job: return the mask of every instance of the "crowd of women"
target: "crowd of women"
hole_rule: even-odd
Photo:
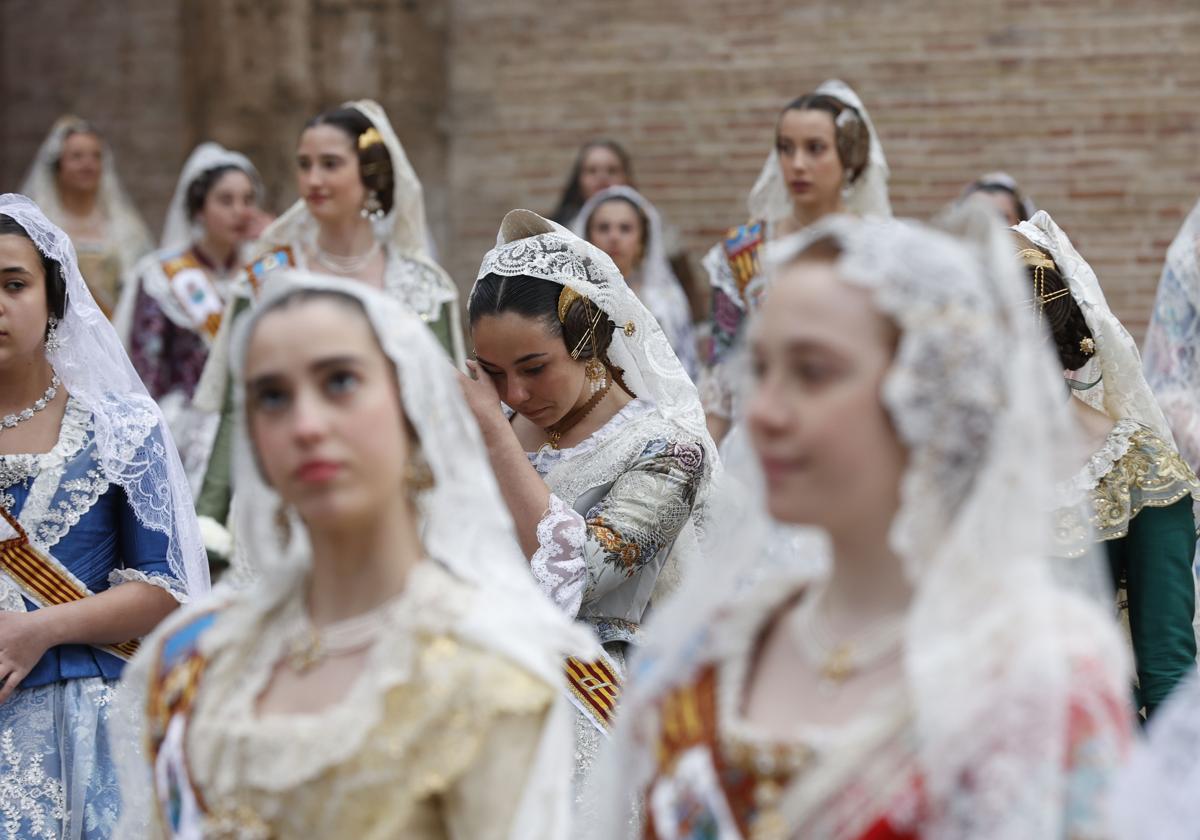
[[[762,137],[770,149],[744,215],[701,260],[707,282],[695,283],[672,229],[635,186],[630,156],[607,139],[582,147],[553,220],[519,208],[504,215],[465,302],[433,254],[420,183],[380,105],[362,100],[313,116],[295,148],[297,203],[272,220],[255,166],[243,155],[206,142],[184,164],[157,249],[118,179],[110,149],[92,125],[69,116],[56,123],[19,194],[0,195],[0,822],[5,838],[394,838],[862,840],[1194,837],[1200,776],[1194,508],[1200,500],[1200,204],[1169,250],[1143,355],[1107,304],[1100,280],[1057,223],[1002,172],[981,177],[932,222],[892,219],[884,144],[856,92],[832,80],[786,104]]]

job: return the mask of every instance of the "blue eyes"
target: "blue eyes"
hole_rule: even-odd
[[[325,384],[327,392],[335,396],[343,395],[352,391],[359,385],[360,379],[358,375],[350,372],[339,372],[330,375]]]

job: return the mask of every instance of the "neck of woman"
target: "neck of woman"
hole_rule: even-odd
[[[12,362],[0,369],[0,415],[6,415],[18,412],[30,407],[46,392],[53,376],[53,370],[44,354],[40,352],[32,356]]]
[[[906,610],[913,596],[913,589],[905,574],[902,559],[893,552],[888,544],[887,531],[890,527],[890,518],[883,529],[847,527],[843,533],[831,534],[834,559],[824,598],[831,625],[835,629],[846,632],[870,622],[898,614]]]
[[[333,256],[340,257],[354,257],[364,255],[376,241],[372,224],[367,220],[356,216],[348,219],[321,223],[317,235],[316,244],[319,249]]]
[[[92,215],[96,208],[98,195],[98,191],[77,191],[60,184],[58,190],[60,205],[65,212],[72,216],[79,218],[86,218]]]
[[[798,231],[818,221],[826,216],[847,211],[839,191],[831,201],[816,203],[794,204],[792,216],[788,221],[790,225],[782,232],[787,233]]]
[[[309,535],[312,551],[312,567],[306,599],[311,620],[315,626],[320,627],[365,613],[396,597],[404,590],[410,571],[422,558],[424,553],[418,535],[416,509],[406,497],[399,496],[365,522],[350,523],[329,529],[309,528]]]
[[[225,270],[231,267],[237,250],[236,244],[228,242],[218,242],[207,233],[194,245],[200,253],[211,265],[220,270]]]

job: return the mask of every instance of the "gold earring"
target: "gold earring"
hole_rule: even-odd
[[[274,523],[277,538],[282,546],[287,546],[291,538],[291,524],[288,506],[281,500],[275,512]]]
[[[435,484],[435,479],[430,466],[423,454],[419,450],[410,460],[405,472],[405,481],[410,493],[416,495],[431,490]]]
[[[598,358],[593,356],[589,358],[585,365],[585,374],[590,382],[595,382],[600,381],[604,379],[606,373],[604,365]]]

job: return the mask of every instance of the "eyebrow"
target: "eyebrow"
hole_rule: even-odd
[[[362,360],[358,357],[351,355],[340,355],[318,359],[309,365],[309,370],[314,373],[331,368],[346,366],[358,366],[362,364]],[[247,388],[256,388],[287,378],[283,373],[269,371],[251,379],[247,383]]]
[[[0,268],[0,273],[7,274],[25,274],[31,276],[33,276],[32,272],[24,266],[17,265],[15,266],[7,266],[1,269]]]
[[[520,357],[514,361],[514,364],[522,364],[549,355],[543,352],[541,353],[531,353]],[[484,359],[476,353],[475,360],[481,364],[492,367],[501,367]]]

